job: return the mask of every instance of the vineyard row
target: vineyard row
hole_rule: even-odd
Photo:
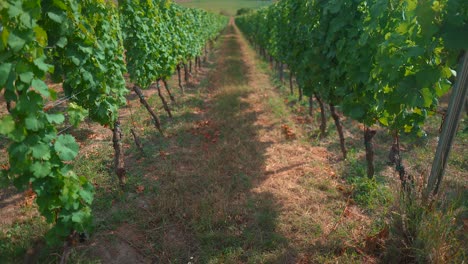
[[[282,80],[284,63],[289,68],[291,81],[293,75],[298,83],[300,96],[307,95],[311,104],[314,97],[321,107],[321,134],[325,135],[326,123],[323,104],[328,104],[338,132],[343,156],[347,156],[341,118],[337,111],[337,107],[346,116],[364,125],[364,138],[368,167],[367,174],[371,179],[374,175],[374,149],[372,140],[376,133],[376,126],[387,128],[394,139],[391,150],[390,158],[400,176],[404,188],[411,188],[414,179],[405,170],[401,160],[399,136],[403,133],[425,136],[423,126],[428,117],[437,113],[439,99],[450,90],[454,83],[456,75],[455,68],[468,47],[468,2],[464,0],[379,0],[357,1],[342,0],[328,1],[306,0],[281,0],[267,8],[237,18],[236,23],[262,55],[276,61]]]
[[[135,92],[148,88],[155,82],[165,82],[177,69],[180,77],[181,66],[194,59],[198,61],[208,43],[214,39],[227,22],[226,18],[197,9],[184,8],[167,0],[120,0],[116,6],[113,1],[97,0],[9,0],[0,2],[0,90],[3,94],[6,110],[0,117],[0,135],[7,137],[8,164],[2,164],[0,181],[5,184],[13,183],[20,190],[31,187],[37,196],[36,200],[40,213],[54,226],[48,233],[48,242],[56,242],[76,231],[82,232],[89,228],[94,190],[92,185],[84,175],[76,175],[73,171],[73,161],[80,150],[74,138],[64,128],[66,123],[76,126],[86,117],[112,130],[115,153],[115,167],[121,184],[125,184],[125,170],[123,164],[121,136],[118,113],[119,108],[125,105],[128,92],[123,74],[128,73]],[[57,99],[57,91],[50,87],[48,83],[62,83],[65,96]],[[67,101],[65,109],[56,107]]]

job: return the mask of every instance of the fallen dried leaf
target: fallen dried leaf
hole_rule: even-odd
[[[141,185],[140,185],[136,187],[136,192],[138,193],[142,193],[144,191],[145,187]]]

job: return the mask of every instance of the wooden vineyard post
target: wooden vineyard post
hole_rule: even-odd
[[[451,96],[449,105],[442,128],[442,129],[432,167],[425,192],[425,196],[429,199],[437,194],[444,176],[445,170],[448,160],[450,152],[457,130],[459,121],[463,111],[464,105],[465,104],[468,92],[468,55],[465,51],[461,61],[461,65],[457,74],[457,78]]]

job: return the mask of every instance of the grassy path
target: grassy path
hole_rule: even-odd
[[[90,127],[75,133],[83,138],[83,153],[77,161],[77,172],[90,176],[96,187],[96,196],[93,210],[96,217],[96,229],[89,241],[74,248],[69,257],[70,263],[187,263],[311,263],[363,261],[352,249],[361,240],[369,221],[347,198],[349,191],[335,175],[331,162],[332,156],[325,147],[311,146],[302,127],[294,125],[292,114],[270,79],[267,65],[261,62],[232,22],[218,40],[214,55],[197,74],[184,97],[174,88],[178,103],[173,106],[174,120],[168,120],[160,110],[166,136],[162,138],[154,129],[147,114],[132,95],[129,99],[130,107],[123,109],[121,114],[124,132],[127,136],[131,127],[139,132],[144,145],[144,154],[137,151],[130,137],[125,138],[126,162],[128,170],[128,190],[120,192],[115,179],[109,168],[112,161],[110,135],[106,129]],[[158,105],[154,90],[145,91],[151,105]],[[49,261],[56,259],[58,255],[45,251],[38,257]],[[28,252],[26,259],[37,259],[37,253]],[[286,135],[285,126],[295,135]],[[177,87],[173,79],[170,86]]]
[[[144,136],[146,155],[142,156],[133,151],[128,158],[129,173],[137,190],[120,196],[98,196],[97,212],[100,226],[96,236],[83,249],[79,249],[72,257],[77,260],[88,257],[99,259],[105,263],[152,263],[247,263],[302,263],[334,261],[338,258],[354,258],[344,253],[343,238],[353,241],[354,235],[348,231],[358,223],[365,225],[365,218],[352,206],[346,209],[350,212],[346,223],[338,223],[346,206],[346,197],[338,190],[340,185],[329,163],[327,149],[320,147],[314,147],[305,141],[302,129],[294,125],[288,108],[276,91],[264,66],[231,22],[219,41],[213,64],[200,78],[201,82],[196,89],[191,89],[175,111],[175,118],[167,129],[168,138],[161,138],[153,132]],[[287,137],[284,132],[285,124],[296,134],[294,139]]]
[[[221,38],[214,64],[196,92],[192,90],[183,103],[184,108],[177,112],[173,126],[168,129],[169,137],[165,139],[149,138],[154,145],[146,147],[154,156],[130,157],[126,164],[138,163],[142,166],[131,166],[130,174],[143,176],[138,186],[146,187],[144,192],[128,195],[113,204],[109,212],[102,215],[101,219],[114,219],[103,224],[109,231],[100,233],[91,243],[92,247],[87,248],[76,256],[92,255],[106,262],[130,263],[136,259],[143,263],[157,262],[168,263],[283,263],[291,263],[334,260],[335,250],[342,256],[343,237],[353,240],[353,235],[345,231],[357,221],[363,221],[364,217],[356,210],[350,216],[350,220],[330,236],[330,232],[335,229],[345,207],[345,198],[337,189],[339,185],[329,164],[327,149],[313,146],[303,140],[302,130],[290,123],[291,118],[288,108],[276,92],[265,70],[261,68],[255,54],[242,37],[236,27],[231,23]],[[297,139],[288,139],[283,132],[283,125],[291,126]]]

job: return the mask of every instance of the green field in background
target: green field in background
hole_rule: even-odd
[[[217,13],[221,13],[229,15],[235,15],[237,10],[241,8],[250,8],[254,9],[269,5],[275,1],[271,0],[192,0],[190,1],[175,1],[185,6],[190,7],[201,8],[213,12]]]

